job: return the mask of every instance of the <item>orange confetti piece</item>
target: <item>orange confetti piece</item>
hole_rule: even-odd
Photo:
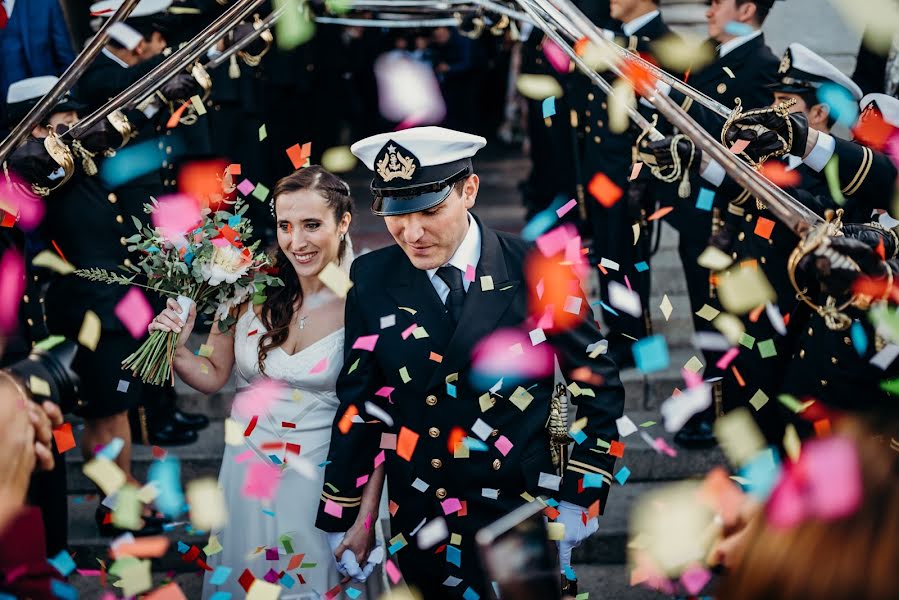
[[[180,121],[180,119],[187,107],[191,105],[191,102],[185,102],[180,108],[173,112],[168,121],[166,125],[167,130],[168,129],[176,128]]]
[[[290,560],[286,569],[287,571],[293,570],[297,568],[302,564],[305,554],[298,554],[292,556]]]
[[[299,169],[305,165],[311,154],[311,142],[308,142],[300,146],[300,144],[296,144],[287,149],[286,152],[293,165],[294,169]]]
[[[587,515],[589,519],[591,519],[599,516],[601,506],[599,500],[595,500],[588,508]]]
[[[754,323],[758,322],[759,319],[762,313],[765,309],[764,304],[753,309],[749,314],[749,320]]]
[[[430,353],[429,360],[431,360],[438,363],[442,363],[443,358],[441,355],[431,351]]]
[[[596,173],[593,177],[588,185],[588,190],[593,197],[602,205],[607,208],[612,206],[619,201],[623,194],[621,188],[614,183],[610,178],[603,173]]]
[[[51,240],[51,243],[53,247],[57,253],[64,261],[68,262],[55,240]]]
[[[455,449],[459,444],[463,444],[463,441],[466,436],[465,432],[462,428],[458,427],[454,427],[450,432],[447,444],[449,453],[454,453]]]
[[[654,75],[644,66],[634,60],[626,60],[621,66],[621,71],[624,78],[629,81],[636,91],[642,94],[643,90],[651,90],[655,87],[656,79]]]
[[[419,438],[419,435],[413,431],[405,427],[402,426],[397,440],[397,455],[410,462]]]
[[[560,514],[559,510],[551,506],[548,506],[544,508],[543,512],[546,517],[551,520],[555,520]]]
[[[163,556],[167,550],[171,540],[164,536],[152,536],[148,537],[135,538],[133,542],[118,544],[112,549],[113,555],[117,558],[124,556],[128,556],[140,558],[153,558]]]
[[[731,369],[738,383],[741,387],[745,387],[745,382],[742,376],[739,372],[736,367],[732,365]]]
[[[223,194],[223,185],[221,179],[221,175],[225,169],[225,161],[221,160],[194,161],[181,167],[178,176],[178,183],[179,191],[192,197],[204,204],[209,204],[214,200],[219,202]],[[237,166],[239,175],[239,165],[232,165],[227,168]]]
[[[882,118],[876,111],[870,110],[866,110],[853,129],[853,135],[856,140],[864,145],[879,151],[882,151],[886,146],[895,129]]]
[[[755,226],[754,233],[765,239],[770,239],[775,223],[774,221],[761,216],[759,216]]]
[[[620,458],[622,458],[624,453],[625,445],[619,441],[610,441],[610,447],[608,453],[613,456]]]
[[[795,187],[801,184],[801,176],[797,170],[787,170],[787,165],[779,161],[767,161],[762,165],[761,170],[762,175],[779,187]]]
[[[348,433],[353,424],[353,418],[359,415],[358,408],[354,405],[350,405],[341,418],[338,424],[338,429],[344,434]]]
[[[16,222],[16,218],[14,214],[4,211],[0,211],[2,214],[2,219],[0,219],[0,227],[6,227],[10,228],[14,226]]]
[[[660,208],[650,215],[647,219],[649,221],[657,220],[662,218],[674,210],[674,206],[668,206]]]
[[[66,422],[58,427],[53,429],[52,434],[59,453],[62,454],[76,446],[71,423]]]
[[[240,164],[230,164],[228,167],[228,171],[230,175],[234,176],[239,175],[241,175],[242,171],[242,168]]]
[[[578,56],[583,56],[590,42],[587,37],[583,37],[576,41],[573,48],[575,52]]]
[[[825,437],[831,435],[831,427],[829,419],[821,419],[814,422],[814,426],[815,432],[817,437]]]

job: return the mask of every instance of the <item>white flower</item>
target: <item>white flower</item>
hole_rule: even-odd
[[[219,304],[215,312],[215,318],[220,321],[226,318],[232,308],[240,305],[248,299],[251,295],[255,293],[255,286],[251,284],[238,290],[235,296],[232,297]]]
[[[230,246],[216,247],[209,262],[201,265],[201,273],[209,285],[216,286],[223,282],[233,284],[248,271],[252,263],[251,259],[246,257],[237,248]]]

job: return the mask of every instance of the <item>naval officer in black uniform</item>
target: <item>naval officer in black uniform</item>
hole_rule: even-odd
[[[346,308],[346,359],[336,387],[341,404],[334,424],[317,527],[331,534],[334,549],[358,514],[361,494],[358,484],[372,471],[383,446],[392,503],[392,534],[402,535],[408,544],[390,543],[406,580],[430,599],[486,596],[487,589],[474,541],[476,531],[537,495],[551,496],[566,534],[561,548],[563,566],[570,562],[570,549],[597,528],[595,516],[605,508],[615,457],[607,451],[618,436],[615,421],[623,412],[623,390],[615,365],[605,356],[587,349],[603,339],[574,275],[558,285],[568,293],[568,312],[556,311],[553,325],[544,322],[547,349],[555,354],[566,380],[577,382],[578,395],[571,397],[583,425],[560,483],[556,477],[546,427],[554,381],[552,371],[497,385],[498,378],[477,379],[471,353],[479,342],[499,329],[514,328],[526,337],[538,327],[529,303],[538,296],[524,269],[533,248],[515,236],[495,232],[470,212],[478,195],[479,183],[470,159],[485,143],[484,138],[437,127],[423,127],[369,137],[353,145],[352,150],[374,172],[372,212],[383,217],[397,244],[359,257],[353,264]],[[420,548],[414,534],[423,523],[443,518],[449,534],[436,545]],[[379,335],[372,351],[351,348],[359,337]],[[400,335],[414,324],[428,333],[424,336]],[[396,325],[382,330],[382,318],[392,315]],[[384,434],[397,434],[397,445],[381,442]]]

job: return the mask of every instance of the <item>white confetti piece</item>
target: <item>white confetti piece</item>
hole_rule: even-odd
[[[637,431],[637,427],[629,417],[625,415],[621,417],[616,420],[616,425],[620,436],[625,437]]]

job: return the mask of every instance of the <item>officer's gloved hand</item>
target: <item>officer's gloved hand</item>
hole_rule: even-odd
[[[192,75],[188,73],[179,73],[164,84],[159,91],[169,102],[181,102],[189,100],[192,97],[203,93],[202,87]]]
[[[870,245],[857,239],[842,236],[829,238],[814,253],[804,257],[798,266],[800,270],[814,277],[819,283],[824,292],[836,298],[851,294],[854,283],[859,277],[864,276],[874,279],[885,279],[888,274],[887,264]]]
[[[661,168],[673,168],[676,162],[681,165],[681,169],[688,168],[690,172],[699,173],[703,152],[690,140],[684,136],[670,136],[658,141],[649,142],[644,150],[653,156],[657,165]]]
[[[788,153],[800,157],[804,157],[808,138],[809,128],[807,117],[803,113],[779,114],[776,107],[755,111],[736,119],[725,132],[725,140],[729,148],[741,139],[750,142],[743,152],[756,162],[760,162],[761,158],[781,156]]]
[[[66,173],[66,169],[48,152],[43,139],[39,139],[29,136],[25,141],[12,151],[7,161],[10,170],[33,186],[32,189],[54,189],[72,173]],[[68,148],[64,150],[69,153]]]
[[[226,36],[223,50],[227,50],[230,47],[241,41],[245,38],[255,33],[256,28],[252,22],[242,22],[233,29],[233,35]],[[262,35],[260,35],[241,50],[242,52],[255,56],[265,52],[268,46]]]
[[[847,223],[842,226],[841,230],[844,236],[860,241],[875,249],[882,248],[884,257],[888,259],[895,257],[899,249],[896,236],[882,227],[874,224],[866,223]]]
[[[121,147],[124,142],[122,135],[112,124],[108,119],[102,119],[92,126],[83,134],[77,139],[85,149],[94,154],[102,154],[110,150],[114,150]],[[66,126],[57,127],[57,132],[61,135],[69,128]]]
[[[586,539],[598,530],[598,518],[588,519],[585,525],[582,516],[587,510],[577,505],[564,501],[559,504],[558,509],[560,513],[555,522],[565,525],[564,538],[559,543],[561,573],[570,572],[572,551]]]

